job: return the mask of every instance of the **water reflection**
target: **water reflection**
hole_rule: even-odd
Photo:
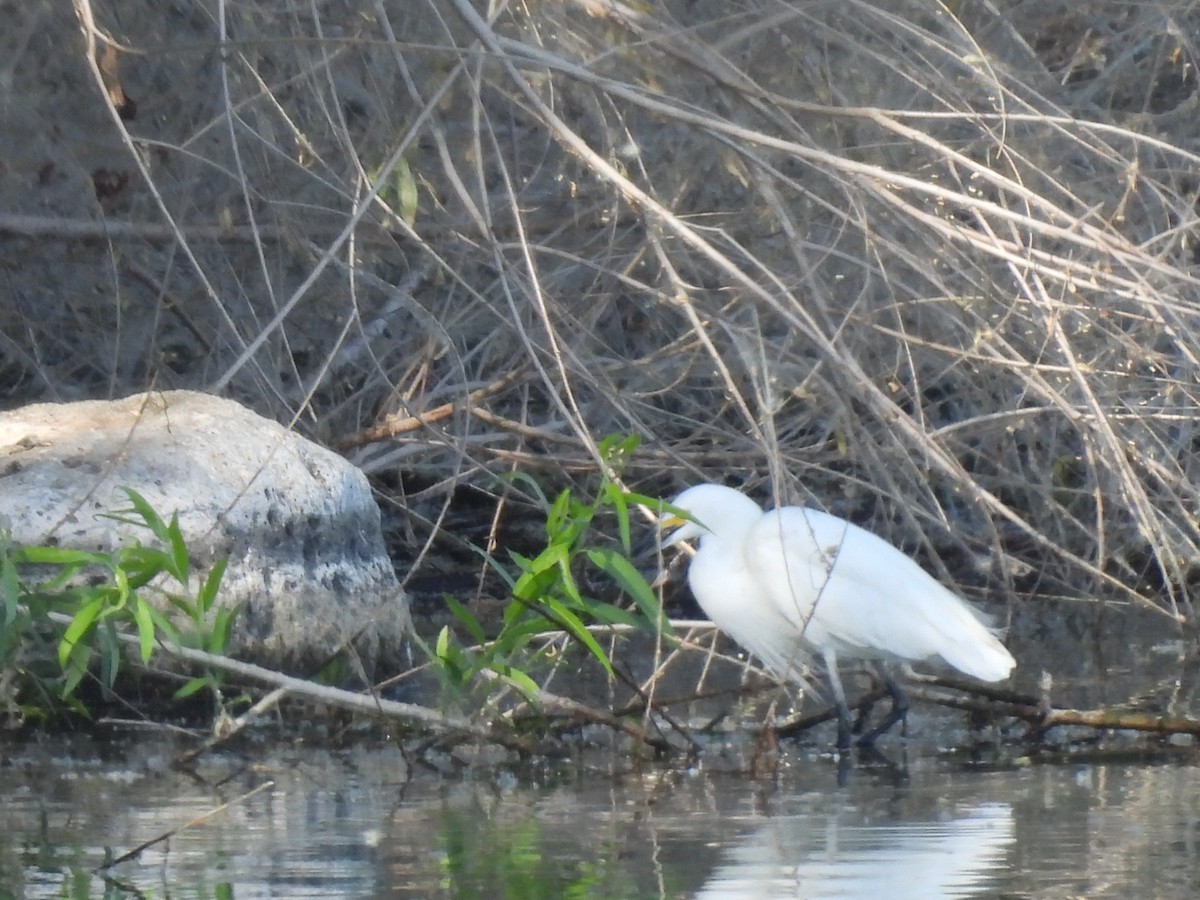
[[[874,823],[842,822],[843,816],[775,818],[749,832],[722,853],[720,864],[697,897],[712,900],[766,898],[887,897],[894,900],[973,896],[996,892],[990,876],[1007,868],[1007,853],[1015,837],[1012,808],[1004,803],[989,803],[970,808],[943,821],[905,821]]]
[[[755,781],[740,773],[650,767],[630,771],[627,759],[509,772],[480,769],[455,780],[409,773],[395,747],[358,747],[339,752],[297,748],[211,756],[195,774],[179,773],[162,764],[169,750],[122,740],[102,749],[0,746],[0,898],[180,896],[197,897],[563,898],[681,898],[1023,896],[1193,896],[1200,865],[1200,783],[1193,765],[1067,764],[982,772],[927,756],[911,759],[909,780],[899,784],[888,770],[860,766],[842,788],[831,760],[801,756],[785,759],[776,779]],[[105,861],[173,828],[176,834],[130,861],[101,871]],[[180,826],[268,781],[275,785],[191,827]]]

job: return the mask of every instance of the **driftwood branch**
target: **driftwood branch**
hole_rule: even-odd
[[[284,689],[289,693],[337,708],[394,718],[449,732],[455,732],[493,742],[510,743],[509,739],[494,729],[462,717],[446,714],[426,707],[319,684],[236,659],[182,646],[161,638],[156,640],[156,647],[169,656],[241,676],[260,683]],[[117,632],[118,639],[128,645],[139,646],[138,635]],[[50,618],[61,624],[70,624],[72,617],[59,613],[49,613]],[[533,747],[522,745],[514,749],[530,751]]]
[[[907,692],[915,699],[952,708],[1019,719],[1033,725],[1039,734],[1057,726],[1077,726],[1098,729],[1132,730],[1165,735],[1172,734],[1185,734],[1200,735],[1200,719],[1116,709],[1080,709],[1058,708],[1041,703],[1031,696],[1012,700],[999,699],[978,694],[965,695],[923,687],[911,687]]]
[[[319,684],[236,659],[182,646],[159,638],[155,645],[167,655],[274,686],[274,691],[231,724],[232,732],[228,729],[191,752],[183,755],[177,762],[188,762],[242,728],[259,712],[274,705],[289,694],[341,709],[412,722],[444,736],[479,739],[525,754],[545,752],[544,740],[512,733],[511,719],[489,725],[463,717],[446,714],[426,707]],[[661,736],[656,735],[610,711],[598,709],[541,689],[532,700],[550,714],[567,715],[579,720],[603,725],[626,734],[660,753],[667,753],[679,748]],[[118,639],[130,646],[139,646],[139,638],[135,635],[118,632]],[[70,624],[71,616],[51,612],[50,617],[63,624]]]
[[[1130,730],[1163,735],[1176,734],[1200,735],[1200,719],[1116,709],[1080,709],[1058,708],[1032,697],[1007,690],[950,678],[919,677],[921,683],[905,685],[905,691],[912,700],[997,717],[1005,717],[1023,721],[1033,726],[1033,735],[1041,735],[1053,727],[1073,726],[1097,729]],[[834,718],[836,714],[832,708],[790,720],[776,727],[776,733],[781,736],[798,734]],[[855,706],[861,710],[887,697],[887,691],[876,687],[864,695]]]

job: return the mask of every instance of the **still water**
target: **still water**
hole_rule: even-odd
[[[1014,757],[988,767],[933,753],[909,760],[905,778],[887,765],[861,765],[840,785],[833,761],[812,751],[785,750],[774,776],[755,779],[719,768],[719,752],[693,768],[586,761],[517,770],[482,766],[450,777],[410,767],[395,747],[380,743],[339,751],[298,746],[208,756],[186,775],[166,763],[179,746],[126,736],[110,742],[53,740],[0,746],[0,898],[103,897],[701,898],[944,897],[1191,897],[1200,891],[1200,771],[1188,749],[1133,761],[1035,763]],[[175,835],[106,870],[105,862],[172,830]],[[231,805],[188,827],[188,823],[226,803]]]

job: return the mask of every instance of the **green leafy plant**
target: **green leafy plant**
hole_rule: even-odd
[[[389,171],[385,173],[383,164],[371,170],[370,174],[372,183],[384,179],[378,191],[379,200],[387,207],[390,216],[411,227],[415,225],[418,212],[420,191],[416,175],[406,159],[402,156],[396,156]]]
[[[125,653],[119,630],[130,627],[135,634],[141,663],[149,662],[159,639],[220,654],[227,647],[237,609],[214,606],[226,565],[224,558],[214,565],[194,595],[188,594],[192,563],[176,515],[166,522],[138,492],[125,488],[131,507],[109,514],[117,521],[148,529],[156,543],[149,547],[136,540],[109,553],[46,546],[16,547],[7,533],[0,533],[0,673],[35,687],[48,707],[56,700],[83,712],[74,694],[80,682],[98,660],[100,682],[111,690],[120,671]],[[176,696],[184,697],[206,687],[216,691],[220,683],[220,673],[207,672],[182,686]],[[156,605],[147,597],[154,593],[167,601]],[[22,714],[39,713],[39,706],[21,709]],[[183,590],[168,588],[172,582]],[[46,664],[51,659],[58,670]]]
[[[510,586],[512,600],[506,605],[497,634],[489,638],[476,616],[451,596],[445,602],[475,646],[463,646],[449,626],[442,628],[433,650],[442,671],[452,683],[467,685],[483,670],[495,671],[531,697],[539,690],[530,672],[547,659],[544,651],[529,651],[533,638],[551,631],[564,631],[611,675],[612,663],[592,632],[592,625],[620,625],[649,630],[664,630],[666,624],[655,592],[631,561],[630,509],[635,505],[662,506],[658,499],[624,490],[614,478],[639,442],[636,437],[609,437],[599,444],[606,471],[594,496],[582,499],[568,488],[549,501],[535,481],[524,473],[514,476],[540,498],[546,510],[546,544],[539,553],[531,557],[509,551],[517,570],[515,574],[497,564],[496,569]],[[614,601],[595,599],[582,587],[596,574],[602,575],[620,594]],[[597,523],[611,518],[616,527],[616,543],[597,534]]]

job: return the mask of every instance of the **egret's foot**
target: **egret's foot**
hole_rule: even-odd
[[[896,681],[886,674],[883,678],[884,685],[892,699],[892,705],[887,716],[876,726],[858,738],[857,743],[859,747],[871,747],[877,738],[891,729],[898,721],[902,725],[902,736],[907,737],[907,716],[910,706],[909,698]]]

